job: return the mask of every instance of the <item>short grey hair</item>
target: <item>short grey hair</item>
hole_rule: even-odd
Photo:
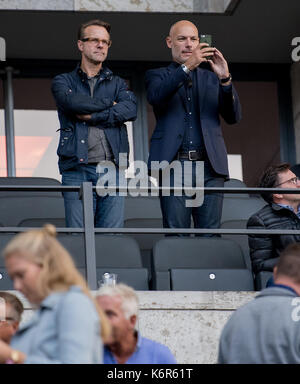
[[[121,283],[114,286],[103,286],[96,292],[96,297],[107,296],[115,297],[116,296],[120,297],[122,302],[122,308],[125,316],[128,320],[132,315],[138,316],[138,310],[139,304],[138,297],[134,289],[125,284]]]

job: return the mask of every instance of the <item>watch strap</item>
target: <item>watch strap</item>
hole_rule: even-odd
[[[220,78],[220,83],[223,84],[228,83],[226,82],[232,81],[232,77],[230,73],[229,76],[225,78],[221,79]]]

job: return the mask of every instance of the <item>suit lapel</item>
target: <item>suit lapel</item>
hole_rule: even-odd
[[[184,83],[183,82],[178,85],[178,93],[180,97],[184,107],[184,108],[187,113],[187,106],[186,93],[184,85]],[[171,73],[178,68],[174,64],[174,62],[173,62],[168,66],[167,70],[168,68],[169,73]]]
[[[183,84],[178,90],[179,95],[182,101],[185,111],[187,112],[187,100],[185,87]]]
[[[196,72],[198,86],[199,94],[199,105],[200,115],[202,111],[204,106],[204,104],[205,96],[207,88],[207,72],[200,68],[198,68],[196,69],[197,73]]]

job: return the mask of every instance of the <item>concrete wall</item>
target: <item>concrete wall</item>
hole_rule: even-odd
[[[197,12],[198,13],[224,13],[232,4],[238,2],[235,0],[163,0],[109,0],[111,1],[103,0],[2,0],[1,2],[0,9],[13,10],[48,10],[59,11],[63,10],[70,11],[85,11],[126,12],[166,12],[189,13]]]
[[[140,306],[139,322],[138,327],[143,336],[147,337],[167,345],[176,357],[178,363],[189,364],[211,364],[216,363],[217,358],[219,337],[224,325],[234,310],[251,300],[258,292],[184,292],[174,291],[170,292],[166,291],[138,291]],[[19,296],[23,302],[25,307],[24,322],[32,315],[32,307],[18,292],[12,292]]]

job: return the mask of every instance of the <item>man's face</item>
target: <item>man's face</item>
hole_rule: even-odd
[[[111,335],[109,339],[106,343],[108,346],[116,343],[120,343],[125,338],[128,333],[133,333],[135,328],[135,323],[136,317],[134,316],[128,319],[125,316],[122,307],[122,299],[118,296],[100,296],[96,298],[99,305],[107,316],[110,322],[112,330]]]
[[[300,187],[300,183],[298,179],[294,173],[290,170],[287,170],[289,171],[279,173],[277,177],[277,183],[276,185],[281,188],[299,189]],[[289,202],[299,202],[300,204],[300,194],[277,194],[279,193],[272,195],[276,198],[280,197],[281,201],[280,204],[287,204],[287,206]]]
[[[16,332],[18,328],[19,323],[15,318],[13,315],[13,309],[12,309],[10,304],[6,302],[5,314],[5,318],[1,318],[0,325],[0,339],[9,344],[11,340],[11,339]]]
[[[96,65],[104,62],[107,57],[108,51],[110,44],[110,35],[104,27],[92,25],[85,28],[84,33],[83,41],[78,39],[78,48],[81,52],[84,59]]]
[[[171,28],[170,35],[166,40],[167,46],[171,49],[172,55],[173,60],[178,63],[181,64],[185,63],[191,55],[194,49],[198,46],[199,42],[198,31],[196,27],[192,23],[186,22],[180,22],[176,24]]]

